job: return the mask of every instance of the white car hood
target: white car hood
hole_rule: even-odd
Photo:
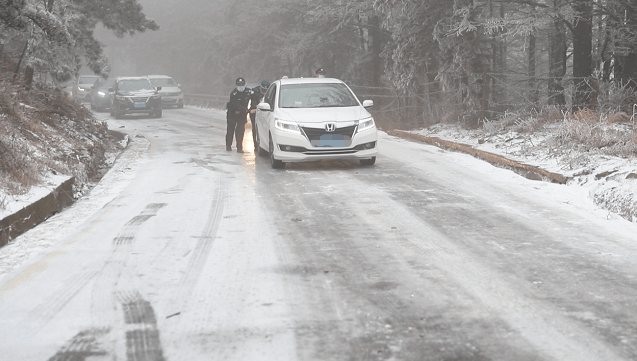
[[[182,91],[181,90],[179,87],[162,87],[162,89],[158,92],[163,93],[170,93]]]
[[[278,108],[278,115],[284,120],[291,120],[301,124],[308,123],[316,123],[333,122],[337,123],[348,122],[357,122],[357,121],[371,116],[367,110],[361,106],[354,106],[350,107],[337,107],[315,108]]]

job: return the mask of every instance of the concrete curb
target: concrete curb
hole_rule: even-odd
[[[401,138],[425,143],[436,146],[440,148],[457,151],[469,154],[477,158],[488,162],[496,166],[512,170],[528,179],[548,181],[555,183],[564,184],[569,180],[566,176],[559,174],[550,172],[540,168],[526,164],[520,163],[506,158],[496,154],[476,149],[468,145],[448,141],[433,137],[428,137],[399,130],[391,130],[386,132],[387,134]]]
[[[46,220],[74,202],[72,188],[75,181],[75,177],[71,177],[53,190],[52,192],[39,200],[27,206],[15,213],[6,217],[0,221],[0,247],[2,247],[12,240]]]

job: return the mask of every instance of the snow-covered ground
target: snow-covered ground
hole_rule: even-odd
[[[444,124],[439,124],[434,126],[411,132],[416,134],[464,144],[480,150],[500,155],[506,158],[525,164],[535,166],[553,173],[561,174],[568,178],[567,185],[585,189],[590,197],[599,207],[611,212],[621,216],[630,221],[637,222],[637,156],[627,158],[584,152],[579,152],[571,147],[568,152],[552,147],[545,132],[524,133],[510,132],[502,132],[489,135],[483,129],[469,130],[454,125]]]
[[[559,196],[564,202],[577,204],[587,201],[581,197],[591,198],[599,208],[595,212],[604,213],[607,218],[623,218],[637,223],[637,160],[633,158],[624,158],[596,155],[571,154],[567,157],[557,157],[551,154],[551,149],[545,145],[546,137],[539,133],[531,135],[525,134],[509,133],[486,136],[483,130],[468,130],[455,125],[439,124],[434,126],[414,131],[412,133],[459,143],[478,149],[500,155],[515,161],[539,167],[548,171],[561,174],[569,178],[567,185],[572,191],[566,192],[564,188],[555,188],[555,197]],[[10,242],[11,247],[6,247],[0,254],[0,275],[22,263],[24,257],[28,257],[31,253],[44,251],[49,244],[32,243],[33,237],[38,238],[38,232],[33,232],[24,239],[19,238]],[[66,176],[49,176],[42,185],[33,188],[25,195],[8,197],[4,199],[3,209],[0,209],[0,219],[10,215],[45,196],[53,189],[66,180]],[[111,190],[120,188],[115,182],[119,180],[124,169],[129,169],[129,163],[142,154],[139,149],[135,149],[127,155],[118,160],[118,165],[109,171],[110,175],[103,178],[99,185],[74,208],[81,209],[85,203],[91,203],[97,200],[96,195],[106,191],[112,197]],[[116,155],[111,153],[108,162],[113,163]],[[121,148],[126,145],[128,137],[119,144]],[[73,216],[68,219],[62,222],[72,222]],[[381,132],[383,138],[390,137]],[[485,162],[485,167],[491,166]]]

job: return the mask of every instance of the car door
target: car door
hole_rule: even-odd
[[[270,125],[274,118],[273,118],[275,102],[275,98],[277,86],[276,82],[270,86],[263,99],[263,103],[267,103],[270,105],[271,111],[262,111],[257,109],[257,113],[256,120],[257,125],[258,135],[261,140],[260,145],[267,150],[268,145],[269,133]]]

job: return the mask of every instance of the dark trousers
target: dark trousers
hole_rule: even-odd
[[[250,113],[250,117],[252,128],[252,134],[255,150],[257,149],[256,136],[256,129],[255,124],[256,114],[254,113]]]
[[[227,124],[226,143],[226,147],[231,147],[233,140],[233,136],[235,137],[237,149],[242,149],[242,144],[245,130],[245,126],[247,119],[245,115],[241,116],[227,116]]]

